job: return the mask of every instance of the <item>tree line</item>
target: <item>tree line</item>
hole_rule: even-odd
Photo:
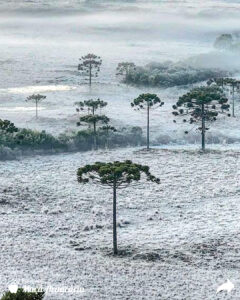
[[[173,110],[172,113],[175,118],[172,122],[176,123],[180,116],[183,122],[192,125],[190,130],[184,132],[187,134],[194,129],[200,132],[202,137],[202,151],[205,151],[206,132],[209,130],[211,125],[220,117],[225,115],[229,117],[231,116],[235,117],[235,92],[238,87],[239,82],[237,80],[230,78],[217,78],[208,81],[208,85],[194,88],[180,97],[176,103],[172,106]],[[109,137],[111,132],[117,132],[117,130],[110,122],[110,118],[101,112],[102,109],[108,105],[108,103],[99,99],[91,99],[82,101],[75,102],[76,110],[78,114],[79,120],[76,124],[78,126],[87,126],[93,135],[93,147],[96,151],[98,148],[98,138],[103,132],[106,136],[106,148],[109,148]],[[162,107],[164,103],[156,94],[146,93],[145,94],[141,94],[131,102],[131,106],[134,110],[141,111],[146,111],[147,127],[146,148],[150,151],[150,127],[151,111]],[[27,98],[38,102],[46,98],[46,96],[40,95],[33,95]],[[230,107],[230,102],[226,95],[226,87],[230,87],[232,91],[232,104]],[[230,108],[232,105],[232,115],[230,112]]]

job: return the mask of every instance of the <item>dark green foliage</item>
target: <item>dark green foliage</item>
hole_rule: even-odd
[[[98,73],[100,72],[100,67],[102,63],[102,61],[100,57],[94,54],[88,54],[84,56],[83,55],[80,59],[80,62],[78,66],[78,71],[79,69],[80,74],[87,77],[89,81],[90,86],[91,85],[93,76],[94,77],[98,77]]]
[[[186,94],[180,97],[176,104],[177,105],[173,105],[173,115],[182,117],[184,123],[189,122],[187,123],[201,125],[197,129],[201,131],[202,137],[202,149],[205,150],[205,132],[210,128],[206,127],[206,122],[208,125],[216,120],[219,115],[229,111],[229,107],[228,100],[222,90],[222,89],[215,85],[214,86],[200,87],[192,90]],[[186,130],[185,133],[189,133]]]
[[[21,129],[15,136],[18,146],[22,147],[41,149],[50,149],[54,148],[56,149],[60,148],[64,148],[64,146],[59,139],[50,134],[46,133],[44,130],[40,132],[27,129]]]
[[[176,86],[187,85],[208,80],[210,78],[220,76],[226,76],[229,74],[224,71],[208,69],[197,69],[185,64],[181,63],[174,63],[168,61],[164,63],[153,63],[149,64],[144,67],[137,67],[128,74],[124,82],[129,84],[138,85],[157,87],[171,87]]]
[[[1,300],[42,300],[44,297],[45,292],[26,292],[22,289],[18,289],[17,293],[6,292],[2,297]]]
[[[31,101],[35,103],[36,109],[36,118],[38,118],[38,105],[42,100],[46,99],[46,96],[38,94],[34,94],[32,95],[28,97],[27,97],[26,101],[28,102]]]
[[[102,124],[108,124],[110,120],[107,116],[103,115],[97,115],[95,114],[96,110],[100,109],[106,106],[108,102],[101,101],[100,99],[94,100],[91,99],[86,101],[77,103],[80,108],[80,109],[76,111],[87,109],[88,111],[88,115],[82,116],[81,115],[80,120],[81,121],[77,122],[77,126],[83,125],[82,124],[82,122],[87,124],[92,127],[94,135],[93,144],[94,144],[94,148],[97,149],[98,145],[97,136],[97,126],[99,123]]]
[[[2,125],[2,129],[0,129],[0,159],[12,159],[22,151],[27,154],[31,150],[56,151],[84,151],[91,150],[94,142],[94,132],[91,130],[82,130],[75,133],[74,131],[71,135],[61,134],[57,137],[54,136],[43,131],[40,132],[28,129],[17,129],[14,124],[9,121],[0,121]],[[144,140],[142,136],[142,129],[138,127],[135,127],[127,129],[120,129],[117,131],[113,126],[105,125],[97,130],[98,140],[98,148],[105,148],[106,144],[110,148],[132,146],[138,146],[143,144]]]
[[[210,87],[213,83],[214,84],[221,87],[224,91],[227,86],[229,88],[232,95],[232,104],[231,102],[232,108],[232,116],[235,117],[235,94],[236,90],[238,93],[240,90],[240,80],[237,80],[233,78],[212,78],[214,79],[210,79],[207,83]],[[225,105],[224,106],[225,108]]]
[[[115,127],[109,125],[103,126],[98,129],[107,133],[111,132],[109,131],[116,132],[117,132],[117,129]]]
[[[80,123],[76,124],[79,126],[81,125],[81,122],[93,125],[94,126],[95,126],[99,123],[103,124],[107,124],[110,121],[108,117],[104,115],[85,115],[87,116],[80,117]]]
[[[87,165],[84,167],[78,169],[77,173],[78,183],[87,183],[91,181],[112,187],[115,180],[117,183],[117,187],[125,186],[135,181],[139,181],[144,173],[147,180],[160,184],[160,180],[151,174],[148,166],[144,166],[139,164],[136,164],[129,160],[125,160],[127,161],[121,162],[117,161],[108,163],[98,162],[92,165]]]
[[[38,94],[34,94],[30,96],[28,97],[27,97],[26,101],[30,101],[37,102],[37,103],[47,98],[46,97],[46,96]]]
[[[163,106],[164,104],[159,97],[155,94],[151,94],[147,93],[148,94],[142,94],[137,97],[136,100],[135,98],[131,104],[132,107],[138,109],[136,110],[141,110],[146,109],[147,115],[147,150],[149,150],[150,140],[150,110]]]
[[[118,131],[114,132],[115,131],[108,132],[104,131],[99,128],[98,135],[98,148],[104,148],[107,144],[111,148],[121,147],[134,146],[138,146],[143,144],[144,140],[142,135],[142,131],[140,127],[136,127],[136,131],[131,129],[127,130],[123,130],[119,129]],[[94,134],[92,130],[82,130],[70,136],[61,135],[61,140],[67,144],[72,145],[74,149],[81,151],[91,150],[94,140]]]
[[[124,83],[127,79],[130,74],[136,70],[136,65],[134,63],[128,62],[122,62],[120,63],[119,63],[116,70],[116,74],[117,76],[121,76]]]
[[[240,86],[240,80],[237,80],[233,78],[225,77],[219,77],[217,78],[213,78],[211,79],[207,82],[209,86],[213,84],[215,84],[223,88],[226,86],[234,86],[238,88],[239,90]]]
[[[0,131],[7,133],[14,133],[18,131],[18,129],[19,128],[15,127],[14,123],[13,123],[8,120],[1,120],[0,118]]]
[[[13,149],[17,147],[17,148],[22,149],[50,149],[54,148],[57,149],[64,148],[64,146],[59,139],[55,137],[50,134],[48,134],[44,131],[40,132],[28,129],[18,129],[18,131],[13,133],[9,132],[0,132],[0,145],[8,147]]]
[[[150,167],[134,163],[130,159],[122,162],[118,161],[106,163],[102,162],[97,162],[92,165],[86,165],[78,169],[77,174],[77,178],[79,183],[85,184],[91,182],[103,185],[109,187],[113,189],[113,251],[114,255],[118,254],[117,241],[117,189],[125,188],[134,182],[139,182],[142,178],[143,174],[147,180],[158,184],[160,183],[160,179],[152,175],[149,170]]]
[[[79,110],[80,111],[89,110],[87,111],[94,115],[97,110],[102,108],[106,106],[107,106],[108,103],[103,101],[99,99],[95,100],[91,99],[89,100],[82,101],[76,102],[75,101],[75,105],[78,106],[77,111]]]
[[[139,95],[136,99],[135,98],[131,104],[132,107],[136,107],[136,109],[141,110],[141,109],[145,109],[149,106],[150,108],[154,108],[163,106],[164,104],[156,94],[152,94],[146,93],[147,94],[143,94]]]
[[[176,104],[177,105],[173,105],[173,115],[178,116],[184,116],[188,117],[189,115],[189,120],[183,119],[183,123],[184,122],[188,121],[190,124],[195,123],[201,120],[202,114],[202,105],[203,103],[205,108],[204,112],[204,116],[206,121],[216,121],[218,114],[229,110],[228,100],[225,96],[223,92],[220,88],[216,86],[210,87],[202,87],[196,88],[192,90],[188,93],[180,97]]]
[[[107,116],[103,115],[85,115],[87,116],[80,117],[80,122],[77,123],[78,126],[82,125],[81,121],[82,122],[93,126],[93,132],[94,136],[93,141],[94,149],[96,150],[98,147],[97,131],[97,127],[98,123],[103,124],[108,124],[110,120]]]

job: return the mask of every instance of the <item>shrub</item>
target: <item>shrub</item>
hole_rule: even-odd
[[[176,86],[187,85],[208,80],[209,78],[225,76],[229,75],[227,72],[216,69],[197,69],[182,63],[174,63],[168,61],[164,63],[151,63],[143,67],[137,67],[128,74],[123,82],[130,84],[137,85],[151,86],[156,87],[171,87]]]
[[[57,138],[43,131],[40,132],[28,129],[17,129],[19,130],[15,133],[10,133],[2,131],[0,131],[0,145],[13,149],[17,147],[18,148],[24,149],[28,148],[35,149],[50,149],[63,148],[65,145]]]
[[[39,150],[46,151],[52,150],[57,151],[87,151],[93,149],[94,141],[94,132],[89,129],[76,132],[72,132],[69,134],[63,133],[56,137],[43,131],[40,132],[28,129],[19,129],[15,132],[7,132],[0,129],[0,160],[14,159],[20,155],[25,155]],[[139,127],[130,127],[129,129],[123,128],[117,131],[108,132],[100,129],[96,131],[99,148],[105,148],[106,146],[110,148],[132,146],[138,146],[143,144],[144,140],[142,136],[142,129]]]
[[[1,300],[42,300],[44,297],[45,292],[26,292],[22,289],[20,287],[17,291],[17,293],[11,293],[10,291],[5,293],[2,297]]]

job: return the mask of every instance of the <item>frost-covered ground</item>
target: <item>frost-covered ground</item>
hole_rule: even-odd
[[[0,0],[0,118],[12,120],[17,126],[47,131],[56,134],[76,128],[77,117],[73,102],[98,97],[110,103],[105,111],[116,127],[137,125],[145,128],[146,116],[131,109],[130,102],[143,91],[157,93],[165,103],[164,107],[154,112],[151,122],[151,139],[160,144],[179,143],[176,148],[168,146],[168,150],[156,149],[148,153],[135,149],[129,149],[106,152],[102,151],[26,158],[16,161],[0,162],[0,290],[5,291],[9,283],[59,287],[72,285],[85,288],[84,295],[48,295],[48,300],[82,299],[210,299],[240,299],[240,259],[239,144],[226,147],[227,142],[239,142],[240,113],[239,94],[236,99],[236,118],[220,118],[211,128],[207,135],[215,150],[203,155],[196,150],[196,146],[180,146],[188,142],[194,143],[200,138],[193,129],[187,139],[183,132],[190,129],[172,123],[171,105],[190,88],[152,89],[129,87],[120,84],[115,75],[116,65],[122,61],[133,61],[140,66],[152,61],[179,60],[187,59],[198,66],[239,68],[238,58],[228,54],[213,51],[213,42],[218,34],[239,32],[239,1],[199,1],[195,0],[179,1],[108,1],[54,0],[10,1]],[[96,186],[80,186],[76,181],[76,171],[79,166],[99,160],[110,161],[117,159],[130,159],[150,166],[153,173],[161,178],[161,185],[147,184],[122,190],[118,195],[119,245],[126,255],[115,258],[110,255],[112,239],[111,217],[112,205],[111,192]],[[76,71],[79,57],[92,51],[104,58],[100,76],[90,90]],[[41,104],[38,122],[34,117],[34,106],[24,101],[32,92],[47,95],[46,101]],[[225,282],[228,277],[237,287],[229,296],[215,294],[217,286]]]
[[[86,288],[83,295],[49,294],[47,299],[138,299],[240,299],[240,252],[239,187],[240,171],[239,150],[227,148],[219,150],[213,150],[203,155],[195,149],[155,149],[148,153],[139,149],[131,149],[115,151],[82,153],[30,158],[18,161],[1,163],[0,174],[0,237],[1,251],[0,260],[1,278],[0,285],[3,292],[10,282],[35,286],[39,285],[68,286],[75,285]],[[79,166],[97,161],[130,160],[149,165],[153,174],[161,178],[161,185],[143,184],[138,187],[130,187],[118,193],[118,226],[119,248],[126,251],[126,256],[114,258],[110,255],[112,242],[111,216],[112,208],[111,192],[97,186],[87,185],[79,185],[76,180],[76,171]],[[235,284],[235,288],[229,296],[225,294],[216,296],[216,288],[228,278]]]

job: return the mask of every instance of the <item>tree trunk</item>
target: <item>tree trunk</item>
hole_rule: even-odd
[[[233,84],[232,89],[232,116],[235,117],[235,87]]]
[[[92,66],[90,63],[89,72],[89,84],[91,87],[92,81]]]
[[[38,117],[38,102],[36,100],[36,120]]]
[[[204,107],[204,103],[202,103],[202,131],[201,129],[202,133],[202,151],[205,151],[205,130],[206,132],[205,127],[205,114]]]
[[[117,229],[116,212],[116,188],[117,190],[116,185],[116,179],[114,179],[113,188],[113,251],[114,255],[117,255],[118,254],[117,243]]]
[[[107,137],[106,144],[106,148],[109,149],[109,133],[107,129]]]
[[[95,121],[93,125],[94,127],[94,150],[97,150],[97,138],[96,127],[96,123]]]
[[[149,113],[150,109],[149,104],[148,102],[147,111],[147,150],[149,150]]]

